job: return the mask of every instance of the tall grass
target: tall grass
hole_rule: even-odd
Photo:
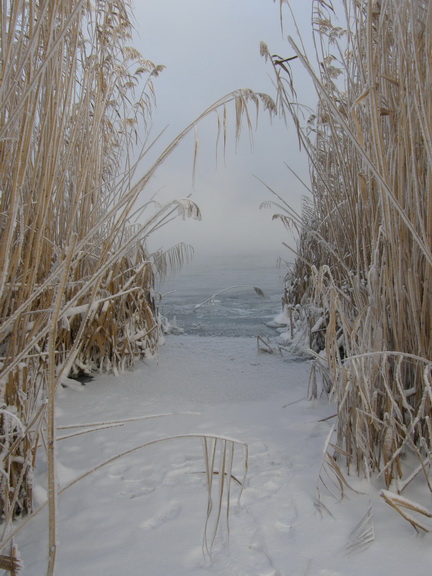
[[[188,248],[180,244],[164,253],[148,254],[145,238],[177,215],[200,218],[199,206],[188,199],[179,199],[162,206],[141,196],[156,169],[195,126],[193,122],[162,151],[156,161],[146,166],[146,152],[153,147],[148,130],[154,91],[153,82],[163,68],[143,58],[131,45],[130,3],[123,0],[20,1],[0,0],[0,357],[1,406],[0,411],[1,472],[0,487],[3,542],[13,519],[32,511],[32,474],[39,447],[47,454],[50,482],[49,486],[51,573],[55,557],[55,515],[57,487],[55,477],[55,394],[59,385],[74,385],[73,377],[99,370],[118,371],[134,365],[136,359],[155,350],[161,337],[155,291],[155,276],[188,256]],[[228,105],[233,103],[236,132],[240,131],[243,116],[249,124],[248,104],[273,110],[270,98],[244,89],[227,95],[205,110],[197,120],[223,108],[225,132]],[[138,139],[145,143],[137,148]],[[143,175],[137,178],[137,167]]]
[[[317,0],[313,4],[313,22],[318,72],[291,38],[290,45],[296,60],[291,63],[291,74],[295,76],[300,62],[315,85],[319,103],[306,128],[299,128],[299,137],[309,156],[313,196],[302,219],[297,261],[288,284],[286,297],[291,305],[311,303],[319,310],[325,324],[325,350],[332,383],[331,393],[338,404],[338,447],[345,456],[349,470],[380,473],[387,486],[400,492],[418,474],[422,474],[429,488],[432,441],[432,339],[432,200],[431,196],[432,160],[432,5],[426,1],[341,1],[336,5],[340,26],[331,3]],[[272,60],[279,88],[279,102],[285,113],[291,113],[299,127],[302,121],[288,84],[286,72],[264,47],[265,55]],[[408,454],[416,456],[417,464],[410,458],[403,458]]]
[[[125,43],[130,33],[128,17],[122,2],[105,2],[92,12],[83,1],[68,2],[1,2],[2,32],[1,46],[0,129],[1,166],[0,177],[2,227],[0,231],[0,338],[1,352],[3,473],[1,483],[1,499],[6,528],[11,517],[31,510],[31,474],[40,433],[50,412],[40,408],[50,395],[67,376],[109,365],[113,368],[131,365],[138,349],[128,335],[146,329],[142,341],[151,348],[157,344],[156,309],[151,292],[154,270],[143,245],[133,248],[126,237],[128,205],[134,198],[127,190],[127,179],[121,176],[123,149],[129,145],[138,116],[129,103],[131,91],[126,85],[137,81],[137,72],[127,71],[137,57],[127,51]],[[140,61],[141,71],[150,80],[160,69],[149,62]],[[144,93],[136,102],[147,109],[149,102]],[[125,109],[134,114],[132,118],[125,117]]]

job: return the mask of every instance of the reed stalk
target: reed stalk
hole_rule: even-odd
[[[55,397],[59,385],[73,385],[72,378],[97,371],[117,372],[132,367],[137,359],[155,351],[162,336],[154,280],[171,265],[178,266],[191,252],[182,243],[164,252],[150,254],[145,243],[150,234],[176,217],[201,218],[199,207],[189,199],[177,199],[163,205],[142,196],[151,177],[184,137],[195,130],[199,120],[222,109],[227,118],[229,106],[234,109],[235,133],[239,134],[244,120],[249,124],[249,106],[275,111],[270,97],[247,90],[238,90],[216,101],[159,153],[157,160],[146,166],[148,152],[158,141],[149,142],[149,119],[154,98],[153,82],[163,68],[143,58],[131,45],[130,6],[128,0],[70,0],[15,1],[0,0],[0,402],[1,477],[0,482],[0,512],[3,519],[0,550],[8,543],[12,520],[32,513],[32,472],[38,458],[38,446],[42,446],[49,464],[50,550],[49,573],[54,571],[56,542],[55,533],[55,513],[58,488],[55,477],[56,448]],[[137,140],[145,143],[136,149]]]
[[[318,69],[291,38],[290,43],[296,66],[300,63],[315,85],[319,105],[305,128],[301,127],[301,118],[286,82],[286,71],[264,48],[264,55],[273,63],[278,85],[280,106],[295,119],[301,142],[309,156],[313,195],[302,218],[297,260],[287,286],[286,299],[292,305],[312,305],[325,327],[325,350],[332,383],[331,395],[338,404],[338,448],[346,456],[348,471],[379,473],[388,487],[401,492],[406,486],[404,479],[412,474],[407,453],[414,455],[421,463],[416,469],[428,486],[432,453],[431,415],[432,325],[432,201],[431,197],[432,139],[432,61],[432,5],[426,1],[341,1],[334,4],[317,0],[313,5],[313,21]]]

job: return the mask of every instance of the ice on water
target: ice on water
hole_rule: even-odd
[[[271,336],[276,333],[265,324],[271,320],[281,311],[281,299],[283,292],[283,277],[286,269],[278,267],[275,254],[257,256],[258,255],[227,255],[214,257],[200,258],[185,266],[181,273],[167,279],[160,287],[161,297],[161,314],[181,328],[188,334],[207,336],[245,337],[250,336]],[[254,287],[260,288],[265,294],[264,298],[259,296]],[[208,302],[196,308],[200,304],[210,298]]]

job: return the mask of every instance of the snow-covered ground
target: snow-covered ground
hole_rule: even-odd
[[[349,478],[350,484],[362,494],[346,489],[346,497],[340,501],[330,496],[319,481],[320,474],[330,487],[331,481],[322,465],[324,445],[334,422],[335,409],[324,396],[311,402],[306,399],[309,374],[309,362],[297,356],[258,353],[254,338],[223,338],[169,335],[158,360],[139,365],[134,372],[115,376],[100,376],[78,391],[69,388],[59,391],[57,422],[59,426],[59,482],[61,486],[116,455],[144,444],[151,444],[112,461],[63,492],[58,501],[58,543],[56,576],[126,576],[138,574],[149,576],[202,576],[206,575],[245,576],[429,576],[432,571],[432,535],[420,535],[378,496],[383,481],[374,479],[371,490],[364,479]],[[239,442],[219,441],[217,446],[235,447],[228,529],[224,511],[210,556],[202,545],[207,512],[207,482],[201,435],[216,436]],[[27,525],[16,540],[24,563],[23,576],[44,576],[47,563],[47,514],[45,509]],[[130,422],[64,439],[60,438],[84,430],[66,426],[107,423],[126,419]],[[213,504],[207,534],[210,541],[217,512],[219,474],[213,474]],[[248,445],[248,471],[240,502],[236,500],[244,473],[242,443]],[[43,463],[39,464],[35,482],[35,495],[43,502]],[[323,503],[332,515],[316,508],[317,485]],[[155,444],[152,440],[180,437]],[[374,539],[364,550],[360,549],[373,535]],[[214,472],[221,469],[217,458]]]

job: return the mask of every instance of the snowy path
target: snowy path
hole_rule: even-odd
[[[84,479],[65,492],[59,499],[57,576],[110,576],[142,574],[148,576],[333,576],[430,575],[432,568],[431,536],[418,536],[377,495],[373,495],[376,540],[367,550],[348,553],[349,535],[369,508],[369,496],[351,493],[341,503],[329,497],[324,501],[334,515],[321,517],[314,505],[315,490],[320,469],[323,447],[333,420],[319,421],[335,413],[325,398],[310,402],[305,399],[310,368],[307,362],[257,352],[254,339],[171,336],[161,351],[159,365],[140,365],[135,372],[116,377],[100,376],[80,391],[65,389],[59,393],[58,425],[64,426],[174,413],[59,441],[59,482],[64,485],[82,473],[120,452],[160,438],[202,434],[226,436],[249,445],[249,471],[240,504],[234,499],[230,514],[229,545],[224,525],[215,543],[211,561],[203,555],[202,542],[207,506],[206,480],[202,448],[199,438],[184,438],[151,445],[117,460]],[[23,531],[18,542],[25,565],[23,576],[44,576],[46,569],[46,512],[42,513]],[[234,464],[233,475],[241,479],[241,458]],[[368,491],[364,480],[352,480],[357,489]],[[38,487],[44,481],[41,471],[36,479]],[[60,436],[74,431],[61,429]],[[41,487],[35,491],[43,499]]]

